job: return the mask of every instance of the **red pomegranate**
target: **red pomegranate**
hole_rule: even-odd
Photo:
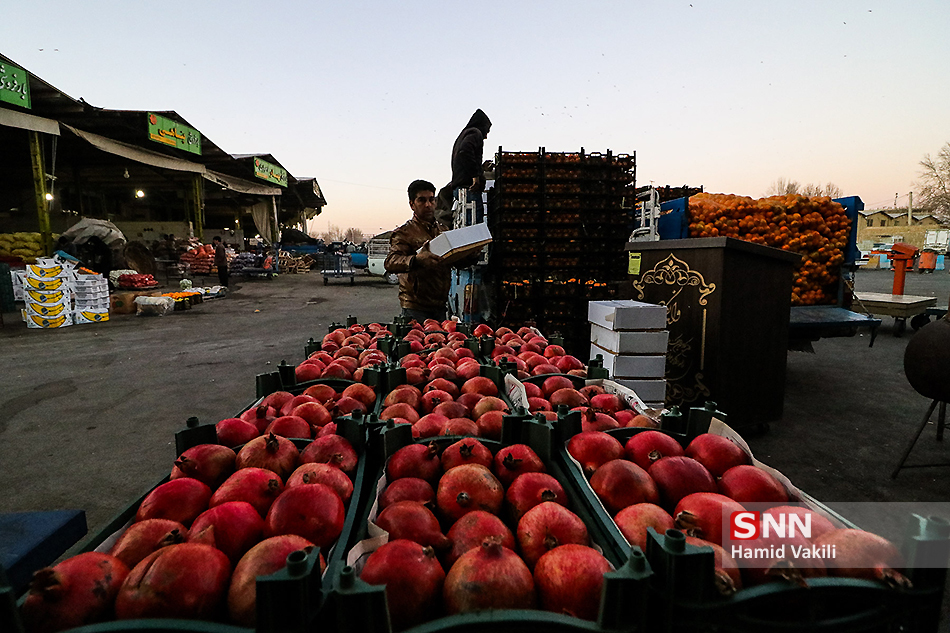
[[[303,418],[295,415],[287,415],[276,418],[267,428],[264,433],[270,433],[287,438],[297,438],[310,439],[312,435],[312,431],[311,424]],[[310,404],[322,406],[315,402]]]
[[[492,379],[484,376],[477,376],[467,380],[461,387],[461,393],[477,393],[484,396],[498,396],[499,392],[498,387]]]
[[[516,533],[517,540],[525,561],[532,568],[544,553],[559,546],[570,543],[589,546],[589,536],[586,526],[578,516],[563,506],[552,502],[545,502],[536,506],[524,514],[518,522]]]
[[[708,547],[713,550],[715,563],[715,582],[717,590],[721,595],[728,596],[733,594],[742,587],[742,581],[740,569],[735,560],[726,550],[719,545],[699,538],[686,535],[686,543],[699,547]]]
[[[625,446],[625,454],[627,458],[646,470],[655,462],[664,456],[680,456],[684,454],[683,449],[675,439],[664,433],[654,430],[648,430],[633,435],[627,442]]]
[[[349,477],[341,470],[329,464],[323,463],[305,463],[298,467],[288,479],[286,484],[288,488],[300,485],[319,483],[327,485],[337,493],[344,505],[348,503],[353,494],[354,486]]]
[[[209,507],[213,507],[229,501],[246,501],[256,508],[261,517],[265,517],[272,503],[285,488],[281,477],[271,470],[253,467],[247,467],[237,471],[215,491],[210,500]]]
[[[451,544],[447,538],[441,531],[440,524],[434,513],[424,505],[415,501],[398,501],[389,505],[380,512],[375,522],[378,526],[389,533],[391,539],[406,539],[441,550],[448,548]]]
[[[258,406],[273,407],[275,410],[280,411],[286,403],[294,398],[294,395],[286,391],[275,391],[263,398]]]
[[[319,402],[307,402],[296,407],[292,410],[291,415],[299,417],[307,421],[310,426],[312,431],[316,431],[332,421],[332,416],[325,406]]]
[[[419,410],[421,406],[421,391],[417,388],[411,385],[402,385],[392,390],[383,400],[383,407],[388,407],[400,403],[408,404],[415,410]]]
[[[227,418],[220,421],[216,424],[216,432],[217,440],[221,445],[233,448],[242,445],[261,434],[256,426],[250,422],[242,420],[239,418]]]
[[[843,528],[829,531],[813,539],[812,543],[819,548],[824,548],[822,555],[828,574],[832,576],[881,580],[897,586],[908,586],[907,580],[900,573],[904,566],[904,560],[898,549],[888,540],[875,534],[857,529]]]
[[[608,393],[594,395],[590,400],[590,404],[593,408],[604,411],[605,413],[612,414],[622,409],[626,408],[625,403],[616,394]]]
[[[470,463],[476,463],[490,468],[493,461],[493,456],[490,450],[478,440],[473,438],[467,438],[454,443],[444,449],[440,457],[443,470],[447,471],[455,466]]]
[[[257,431],[257,435],[263,433],[266,428],[277,416],[277,410],[273,407],[261,405],[247,410],[240,415],[240,419],[253,425]]]
[[[430,618],[437,609],[445,578],[445,573],[432,548],[406,539],[390,540],[371,554],[367,559],[360,576],[363,581],[371,585],[385,585],[387,602],[392,625],[395,630],[401,630]]]
[[[582,431],[588,432],[599,431],[606,431],[611,429],[620,428],[619,422],[611,416],[605,413],[599,412],[589,407],[582,408],[581,419]]]
[[[355,473],[358,465],[359,456],[351,444],[346,438],[335,434],[316,438],[300,453],[300,463],[325,463],[337,468],[351,476]]]
[[[452,525],[448,532],[447,536],[452,545],[451,549],[445,556],[446,567],[450,568],[460,556],[471,549],[481,546],[485,539],[489,537],[496,537],[501,539],[501,544],[510,550],[515,550],[515,539],[511,531],[499,517],[488,512],[480,510],[475,510],[464,515]]]
[[[388,461],[386,467],[387,481],[392,481],[404,477],[417,477],[434,484],[442,474],[442,468],[437,445],[433,444],[410,444],[395,451]]]
[[[669,529],[674,529],[674,521],[671,515],[658,505],[651,503],[641,503],[628,506],[619,512],[614,517],[615,522],[623,535],[630,545],[638,547],[645,552],[648,535],[647,529],[652,526],[659,534],[663,534]]]
[[[807,518],[810,523],[811,533],[810,540],[814,541],[818,537],[837,528],[833,522],[824,516],[803,506],[784,505],[782,506],[774,506],[763,512],[763,517],[767,514],[775,515],[778,519],[783,515],[787,518],[789,514],[795,514],[802,517],[803,521]]]
[[[555,408],[560,405],[565,405],[569,408],[573,408],[588,405],[588,399],[572,387],[565,387],[557,390],[550,394],[548,399],[552,407]]]
[[[493,514],[498,514],[504,500],[505,491],[501,483],[488,468],[480,464],[471,463],[457,466],[445,472],[439,481],[436,492],[436,504],[441,516],[453,523],[466,513],[478,509],[487,511]]]
[[[641,503],[659,503],[659,495],[657,486],[645,470],[634,463],[623,459],[615,459],[604,464],[592,474],[590,481],[591,486],[612,516],[630,505]]]
[[[161,547],[186,541],[188,534],[188,529],[180,522],[167,519],[147,519],[130,525],[117,540],[111,549],[109,553],[119,559],[130,569],[145,557]]]
[[[456,417],[448,420],[444,425],[441,432],[441,436],[467,436],[471,437],[478,436],[478,428],[476,422],[466,417]]]
[[[622,458],[624,454],[624,448],[620,441],[609,434],[602,432],[582,432],[572,437],[568,442],[567,449],[570,455],[579,462],[586,476],[590,477],[600,466],[609,461]]]
[[[313,385],[304,390],[302,395],[307,395],[314,398],[318,402],[325,405],[335,399],[337,395],[333,387],[327,384],[326,383]]]
[[[443,601],[445,610],[450,614],[467,613],[491,609],[531,609],[536,607],[536,597],[533,577],[525,562],[511,550],[503,546],[497,537],[488,537],[481,546],[463,553],[447,573],[443,589]]]
[[[742,571],[742,577],[747,585],[756,585],[783,579],[800,585],[804,584],[804,579],[828,575],[823,561],[820,557],[808,556],[813,544],[799,533],[783,536],[772,532],[750,541],[734,541],[728,551],[733,555],[739,547],[745,553],[736,560]],[[768,553],[763,557],[749,556],[749,551],[754,552],[758,551]],[[799,556],[798,552],[805,552],[805,556]]]
[[[506,412],[494,410],[496,411],[489,411],[480,416],[476,420],[476,424],[479,430],[479,436],[485,439],[500,441],[504,416]]]
[[[293,409],[300,405],[305,403],[316,402],[316,399],[310,396],[304,394],[300,394],[285,402],[278,410],[279,417],[289,415]]]
[[[375,406],[377,398],[376,394],[372,387],[359,383],[354,383],[345,388],[341,394],[341,398],[346,397],[353,398],[363,404],[367,409]]]
[[[323,484],[316,483],[286,489],[273,503],[265,519],[264,536],[268,537],[286,534],[296,534],[305,538],[324,550],[332,545],[342,532],[345,512],[343,503],[333,489]]]
[[[228,613],[232,622],[247,627],[256,627],[256,582],[258,576],[267,576],[275,573],[285,567],[287,558],[292,552],[300,550],[311,551],[314,545],[298,535],[283,535],[268,538],[253,546],[240,560],[234,568],[227,596]],[[321,554],[321,569],[325,569],[325,563]]]
[[[465,406],[470,416],[476,404],[486,396],[476,393],[466,393],[460,395],[455,401]],[[470,365],[475,365],[475,363],[467,363]]]
[[[677,504],[684,497],[695,492],[717,492],[717,486],[713,477],[699,462],[684,456],[670,456],[661,458],[650,466],[647,472],[653,479],[660,493],[661,505],[670,511],[674,510]]]
[[[734,466],[751,463],[751,458],[741,447],[724,437],[704,432],[693,439],[684,451],[685,455],[694,459],[703,464],[712,475],[717,478],[722,476],[725,472]]]
[[[264,468],[272,471],[279,475],[284,481],[298,465],[299,453],[292,441],[284,437],[272,434],[254,439],[247,443],[237,454],[236,465],[237,469],[252,467]]]
[[[444,391],[450,395],[453,401],[459,397],[460,393],[459,387],[453,382],[445,378],[435,377],[429,381],[423,389],[423,393],[430,391]],[[448,362],[444,359],[440,359],[442,363]]]
[[[402,418],[412,424],[418,421],[420,417],[418,411],[409,404],[404,402],[400,402],[387,407],[380,413],[379,420],[386,420],[398,418]]]
[[[330,422],[320,428],[315,437],[316,438],[324,437],[328,435],[335,435],[337,430],[337,424],[334,422]]]
[[[763,470],[753,465],[741,465],[728,469],[719,480],[719,492],[741,503],[753,502],[758,503],[783,504],[788,502],[789,498],[785,488],[775,477]]]
[[[100,622],[108,618],[111,614],[115,599],[123,582],[129,574],[129,567],[116,557],[98,552],[87,552],[66,559],[54,566],[41,569],[34,573],[28,593],[21,607],[21,614],[26,630],[32,633],[49,633]]]
[[[435,508],[435,492],[431,484],[422,479],[413,477],[405,477],[388,483],[378,499],[379,509],[381,510],[398,501],[414,501]]]
[[[127,576],[120,589],[115,602],[115,613],[118,620],[143,618],[213,619],[219,611],[227,591],[232,569],[227,557],[223,552],[208,545],[197,543],[182,543],[161,548],[142,560]]]
[[[196,518],[189,533],[188,541],[210,544],[225,553],[232,564],[236,564],[250,548],[261,540],[264,522],[256,510],[250,503],[242,501],[231,501],[210,508]]]
[[[358,411],[364,414],[368,411],[367,406],[355,398],[347,396],[341,396],[335,403],[333,415],[335,417],[343,417],[348,416]]]
[[[545,610],[569,615],[587,620],[596,620],[600,609],[601,595],[605,573],[613,571],[612,567],[604,556],[591,547],[574,544],[567,544],[551,550],[542,555],[535,566],[533,574],[541,608]]]
[[[565,376],[561,375],[555,375],[547,378],[541,383],[541,390],[545,398],[550,398],[552,394],[561,389],[574,387],[573,381]],[[531,362],[526,361],[532,370],[538,366],[543,366],[544,362],[532,366]]]
[[[474,406],[472,410],[472,416],[475,420],[490,411],[501,411],[506,412],[509,410],[508,406],[501,398],[494,396],[485,396],[478,401]]]
[[[448,421],[448,418],[441,414],[432,412],[422,416],[417,422],[412,425],[412,434],[414,439],[434,437],[441,435],[445,425]]]
[[[530,472],[519,475],[508,488],[505,494],[506,503],[512,520],[516,523],[527,511],[543,502],[553,502],[567,507],[567,495],[560,483],[553,477],[546,473]]]
[[[492,470],[502,484],[506,487],[519,475],[525,472],[546,472],[546,467],[534,450],[524,444],[515,444],[499,450],[495,456]]]
[[[191,525],[192,521],[207,508],[212,494],[211,488],[197,479],[187,478],[181,478],[169,481],[156,487],[144,498],[136,514],[135,521],[158,518],[174,520],[187,526]]]
[[[721,494],[708,492],[698,492],[683,497],[677,504],[673,513],[675,523],[677,528],[683,531],[689,536],[706,540],[721,546],[723,542],[723,535],[722,530],[724,523],[733,512],[741,511],[745,509],[743,505],[732,499]]]

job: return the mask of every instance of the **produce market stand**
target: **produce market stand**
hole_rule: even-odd
[[[855,299],[868,313],[889,316],[893,316],[895,320],[895,336],[900,335],[906,328],[906,319],[911,317],[914,326],[914,319],[920,315],[926,315],[928,308],[936,307],[936,297],[930,297],[869,292],[867,293],[855,293]]]

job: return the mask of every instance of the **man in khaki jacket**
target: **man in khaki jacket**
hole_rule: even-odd
[[[450,266],[444,264],[439,256],[429,252],[427,242],[450,228],[435,218],[436,190],[432,183],[422,180],[415,180],[408,187],[409,204],[414,216],[393,232],[390,242],[390,251],[384,263],[387,272],[399,274],[399,297],[403,316],[416,319],[420,323],[429,318],[443,321],[446,317],[446,307],[450,285]]]

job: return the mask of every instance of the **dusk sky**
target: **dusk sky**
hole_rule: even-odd
[[[919,176],[919,161],[950,140],[950,2],[939,0],[905,2],[834,0],[727,0],[582,2],[548,1],[298,3],[228,1],[34,1],[6,3],[0,52],[70,96],[109,109],[175,110],[214,143],[231,154],[270,152],[296,177],[316,176],[329,203],[313,228],[356,226],[369,235],[401,224],[409,215],[405,186],[416,177],[446,184],[452,142],[477,107],[494,121],[484,157],[490,158],[497,149],[637,153],[637,184],[704,186],[706,191],[761,197],[778,177],[806,183],[835,183],[845,195],[859,195],[870,208],[905,204]]]

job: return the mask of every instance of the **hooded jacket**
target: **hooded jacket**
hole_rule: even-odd
[[[450,228],[434,219],[426,224],[414,217],[395,230],[390,240],[390,251],[383,264],[387,272],[399,273],[399,299],[402,308],[423,311],[440,310],[445,308],[451,283],[450,267],[442,264],[426,267],[418,266],[414,256],[425,243]]]
[[[484,139],[491,126],[491,121],[481,109],[477,109],[468,123],[457,138],[453,146],[451,162],[452,172],[452,180],[449,184],[452,188],[459,187],[470,187],[474,177],[481,180],[482,176],[483,149]]]

